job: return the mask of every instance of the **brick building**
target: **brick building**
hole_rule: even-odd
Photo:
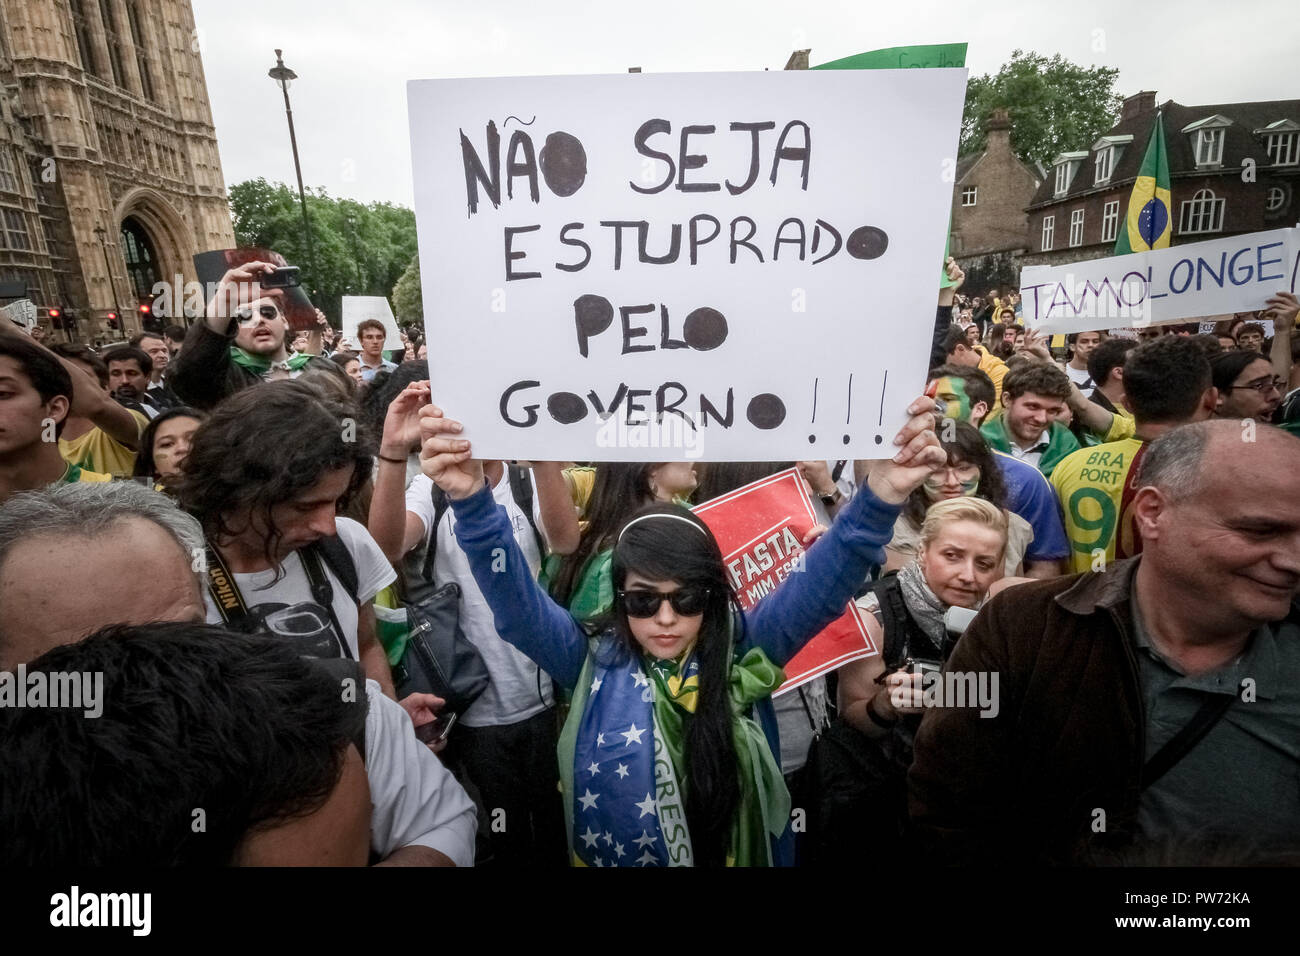
[[[190,0],[0,0],[0,285],[25,286],[49,327],[49,310],[56,308],[75,323],[65,334],[72,339],[118,338],[139,329],[142,317],[137,308],[158,281],[172,281],[176,273],[194,279],[191,257],[197,251],[235,245]],[[119,314],[121,329],[110,329],[110,313]]]
[[[1293,225],[1300,215],[1300,100],[1188,106],[1170,100],[1161,106],[1170,173],[1173,245]],[[1065,263],[1112,256],[1116,234],[1123,227],[1130,195],[1157,116],[1155,92],[1141,92],[1125,100],[1117,124],[1086,150],[1058,155],[1029,206],[1026,265]]]
[[[1014,285],[1018,280],[1020,258],[1026,250],[1027,208],[1041,182],[1041,176],[1017,157],[1010,144],[1011,121],[1007,110],[994,110],[985,126],[987,141],[983,152],[959,157],[956,167],[949,252],[967,274],[967,289],[973,294],[983,294],[991,285]]]

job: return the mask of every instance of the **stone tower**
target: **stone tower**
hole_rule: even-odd
[[[76,323],[57,339],[121,338],[141,329],[140,307],[157,283],[193,278],[193,253],[235,244],[191,5],[187,0],[0,0],[0,284],[23,282],[44,316],[55,307]],[[118,329],[110,329],[109,314],[119,314]]]

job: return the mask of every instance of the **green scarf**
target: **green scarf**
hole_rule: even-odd
[[[263,376],[272,370],[273,365],[282,364],[290,371],[300,371],[315,355],[303,353],[292,353],[284,363],[273,363],[266,357],[253,355],[236,346],[230,346],[230,359],[240,366],[259,375]]]
[[[1049,477],[1057,464],[1067,456],[1080,448],[1078,441],[1067,427],[1053,420],[1048,429],[1047,446],[1043,451],[1037,466],[1040,471],[1045,477]],[[1011,455],[1011,441],[1004,414],[993,420],[985,423],[979,430],[992,449]]]
[[[727,866],[772,866],[770,836],[779,836],[789,819],[792,803],[779,767],[757,722],[747,715],[751,705],[769,695],[784,682],[785,675],[759,648],[752,648],[738,661],[733,661],[729,676],[732,728],[740,786],[740,802],[731,826],[731,849]],[[688,782],[684,764],[685,744],[685,714],[695,710],[699,678],[693,673],[683,681],[678,675],[683,662],[643,657],[645,670],[655,682],[654,715],[657,728],[663,734],[685,799]]]

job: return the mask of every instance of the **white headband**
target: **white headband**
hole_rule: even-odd
[[[667,518],[684,522],[707,537],[707,532],[698,524],[694,521],[683,516],[669,513],[650,513],[652,514],[643,515],[632,520],[625,525],[616,543],[620,542],[628,529],[639,522],[654,518]]]

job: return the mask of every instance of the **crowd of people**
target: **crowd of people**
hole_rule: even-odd
[[[365,320],[348,343],[327,324],[291,331],[280,290],[257,285],[276,266],[255,261],[229,270],[201,319],[99,350],[0,327],[0,840],[0,862],[35,865],[820,866],[915,850],[942,864],[1300,863],[1300,375],[1296,296],[1279,291],[1262,310],[1201,333],[1199,324],[1077,333],[1057,345],[1021,325],[1015,292],[966,299],[953,261],[938,299],[929,371],[888,459],[874,461],[602,463],[482,460],[442,408],[419,329],[403,330],[403,351],[385,354],[384,324]],[[748,611],[739,609],[716,537],[690,507],[787,468],[798,468],[822,523],[807,537],[804,566]],[[854,601],[879,652],[773,698],[788,661]],[[440,693],[412,678],[433,630],[457,651]]]

